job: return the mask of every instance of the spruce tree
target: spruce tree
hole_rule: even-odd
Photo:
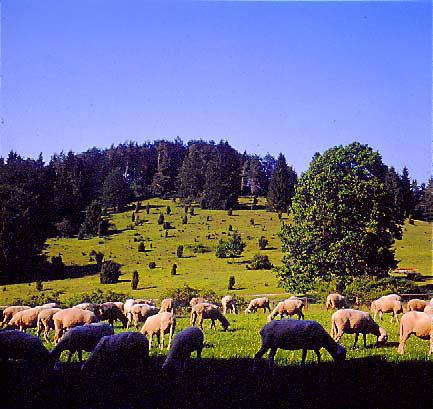
[[[400,180],[401,187],[402,203],[403,212],[405,217],[406,217],[410,216],[408,215],[413,212],[413,207],[411,191],[411,183],[408,170],[407,167],[404,167],[402,173]]]
[[[124,176],[119,168],[118,168],[111,171],[105,179],[102,189],[102,204],[107,207],[110,207],[122,209],[128,202],[131,198],[129,186]]]

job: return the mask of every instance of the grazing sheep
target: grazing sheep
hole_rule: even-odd
[[[99,305],[94,311],[100,321],[104,321],[108,320],[109,324],[113,327],[114,321],[118,320],[121,321],[123,328],[127,328],[127,319],[123,312],[123,309],[121,309],[113,302],[106,302]]]
[[[147,319],[147,318],[156,314],[159,312],[157,308],[153,306],[146,304],[134,304],[131,308],[129,315],[131,320],[128,320],[127,328],[129,328],[132,321],[136,330],[138,329],[138,323],[144,323]]]
[[[3,310],[3,317],[2,326],[10,321],[15,314],[26,309],[30,309],[32,307],[28,306],[9,306]]]
[[[327,296],[326,303],[326,308],[327,310],[332,309],[337,309],[347,308],[347,302],[345,297],[337,293],[332,293]]]
[[[400,340],[398,348],[398,353],[403,355],[404,351],[405,344],[410,335],[413,334],[422,339],[430,339],[429,355],[431,355],[433,351],[433,340],[432,317],[429,313],[415,311],[411,311],[406,313],[401,317],[400,324]]]
[[[403,312],[401,301],[397,300],[394,296],[396,295],[389,296],[384,296],[376,300],[371,303],[371,310],[374,315],[375,320],[378,313],[381,321],[382,319],[382,313],[392,313],[391,322],[395,318],[398,323],[398,314]]]
[[[42,305],[42,307],[47,308],[58,308],[60,307],[58,303],[54,302],[50,302],[52,303],[47,303]]]
[[[236,303],[235,299],[231,296],[229,295],[227,295],[222,298],[221,302],[223,310],[223,314],[226,315],[227,313],[231,313],[235,314],[237,313],[236,308]]]
[[[74,306],[71,308],[78,308],[83,310],[87,310],[95,313],[95,312],[99,307],[100,304],[88,302],[83,302],[85,303],[81,303]]]
[[[298,317],[298,319],[304,319],[304,315],[302,311],[304,304],[301,300],[297,299],[286,299],[285,301],[279,302],[272,312],[268,316],[268,322],[274,320],[278,314],[281,318],[284,316],[292,316],[296,314]]]
[[[48,369],[53,363],[48,350],[44,346],[38,337],[18,330],[5,330],[0,332],[0,360],[9,360],[7,359],[20,360],[22,359],[34,365],[33,369]]]
[[[194,327],[189,327],[178,333],[174,338],[166,359],[161,369],[168,369],[173,367],[175,370],[180,370],[182,366],[184,371],[186,363],[189,359],[192,352],[197,351],[197,358],[201,358],[201,353],[203,348],[204,336],[201,329]]]
[[[190,301],[190,306],[193,307],[198,304],[201,303],[209,303],[209,302],[206,298],[200,297],[193,297]]]
[[[52,329],[54,330],[54,324],[53,317],[57,312],[61,310],[60,308],[45,308],[39,312],[37,319],[37,335],[39,338],[43,330],[44,332],[44,338],[48,343],[49,339],[48,338],[49,330]]]
[[[416,311],[423,312],[425,308],[426,307],[430,304],[428,301],[419,299],[411,299],[407,304],[407,310],[410,311]]]
[[[302,349],[302,365],[304,365],[307,353],[307,350],[314,350],[319,363],[321,358],[320,351],[322,347],[328,351],[336,362],[344,361],[346,356],[346,351],[344,347],[335,342],[322,326],[316,321],[287,319],[268,322],[260,331],[262,341],[262,345],[259,351],[255,354],[253,371],[257,369],[258,360],[270,349],[269,358],[269,366],[272,370],[274,366],[274,359],[277,349],[294,350]]]
[[[123,312],[124,310],[124,303],[122,302],[112,302]]]
[[[140,299],[127,299],[124,304],[124,314],[129,322],[131,322],[132,321],[131,310],[132,307],[137,304],[145,304],[153,306],[155,306],[155,305],[152,301],[148,300]]]
[[[115,333],[111,325],[103,323],[94,323],[80,326],[76,326],[67,331],[51,352],[51,355],[54,359],[59,360],[60,356],[63,351],[69,351],[68,362],[70,362],[73,354],[77,351],[80,363],[82,360],[82,351],[91,352],[96,346],[103,336],[112,335]]]
[[[387,297],[397,300],[397,301],[401,301],[401,296],[400,296],[397,294],[390,294],[380,297],[382,298]]]
[[[212,328],[216,329],[215,320],[219,320],[225,332],[230,324],[224,316],[219,308],[215,305],[208,303],[201,303],[195,305],[192,309],[190,317],[190,325],[193,326],[195,325],[197,318],[198,318],[200,328],[203,329],[203,319],[211,319],[211,330]]]
[[[95,323],[99,321],[97,317],[94,313],[90,311],[77,308],[69,308],[60,311],[54,314],[53,318],[55,330],[54,343],[58,342],[65,331],[73,327],[82,325],[87,324]]]
[[[164,345],[164,335],[169,333],[169,339],[168,348],[170,349],[172,337],[175,329],[176,323],[176,319],[173,313],[169,312],[162,312],[148,318],[145,322],[140,332],[144,335],[149,336],[149,351],[151,348],[153,335],[157,335],[157,337],[160,349],[163,349]]]
[[[95,379],[117,372],[125,371],[128,372],[137,369],[143,369],[145,362],[148,358],[149,354],[149,350],[147,338],[139,332],[124,332],[113,335],[102,337],[88,358],[84,363],[81,370],[84,379]]]
[[[353,350],[355,348],[358,340],[359,334],[363,334],[364,347],[366,347],[366,334],[372,334],[377,336],[377,344],[385,343],[388,338],[387,332],[375,322],[369,313],[353,309],[342,309],[337,311],[332,315],[331,322],[331,334],[335,341],[339,342],[344,333],[351,334],[355,334],[355,338],[353,346]]]
[[[433,304],[431,303],[430,303],[424,308],[424,312],[429,314],[433,314]]]
[[[266,313],[266,310],[268,310],[270,314],[271,310],[270,307],[269,298],[267,297],[259,297],[261,298],[256,298],[250,301],[249,305],[248,306],[244,312],[249,313],[256,312],[258,308],[263,308],[263,312]]]
[[[161,305],[160,312],[173,312],[174,314],[174,302],[173,298],[167,298],[162,300]]]
[[[36,328],[37,324],[37,319],[39,312],[46,308],[39,306],[41,307],[36,307],[22,310],[17,312],[8,323],[7,328],[16,328],[21,330],[25,332],[26,329],[31,328]]]

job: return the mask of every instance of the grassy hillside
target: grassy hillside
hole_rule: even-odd
[[[83,240],[73,239],[48,239],[46,252],[49,257],[60,254],[69,269],[84,270],[86,265],[94,263],[89,261],[89,253],[94,250],[104,253],[106,259],[111,259],[123,265],[120,283],[113,285],[101,285],[97,274],[62,280],[54,280],[44,284],[44,290],[62,291],[64,298],[74,294],[90,292],[97,288],[132,294],[136,297],[157,298],[169,288],[181,287],[185,283],[193,287],[204,289],[211,289],[220,294],[227,292],[228,278],[232,275],[236,278],[236,294],[247,297],[257,294],[282,294],[283,290],[277,287],[277,281],[272,271],[254,271],[246,269],[246,265],[256,253],[266,254],[275,265],[281,264],[280,241],[277,234],[281,223],[275,213],[264,210],[264,199],[259,200],[259,210],[250,210],[252,198],[242,198],[241,203],[246,210],[234,210],[232,216],[228,216],[227,211],[217,210],[202,210],[196,207],[194,216],[188,215],[188,224],[182,224],[182,218],[185,214],[183,205],[168,200],[152,199],[148,201],[152,206],[149,216],[144,209],[140,210],[139,217],[143,224],[130,230],[132,210],[111,216],[117,230],[108,237]],[[406,225],[403,240],[396,242],[396,255],[402,267],[414,267],[427,276],[432,274],[431,242],[431,224],[416,220],[415,225]],[[239,232],[247,245],[242,257],[234,259],[220,259],[215,256],[215,249],[219,239],[227,237],[229,225]],[[0,293],[0,304],[6,304],[18,297],[26,297],[35,293],[35,285],[20,284],[6,286]],[[174,228],[169,230],[169,237],[165,237],[162,227],[156,223],[161,212]],[[133,270],[139,271],[139,289],[132,292],[130,285]],[[259,251],[258,240],[263,235],[269,242],[267,250]],[[138,243],[133,238],[144,240],[146,252],[138,252]],[[184,254],[182,258],[176,258],[176,250],[179,244],[184,246]],[[176,277],[170,274],[173,263],[178,265]],[[148,265],[152,261],[156,262],[156,269],[150,269]],[[171,215],[166,215],[166,206],[170,206],[172,211]]]

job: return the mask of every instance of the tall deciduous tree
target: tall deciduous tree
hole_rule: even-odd
[[[380,154],[366,145],[353,143],[345,147],[340,146],[329,149],[322,155],[316,155],[306,173],[302,175],[298,183],[292,205],[293,225],[283,225],[280,234],[284,256],[284,267],[277,271],[280,282],[288,288],[304,291],[312,288],[318,278],[328,280],[335,278],[343,285],[356,276],[362,275],[385,276],[390,269],[397,267],[393,249],[394,237],[401,235],[401,227],[395,217],[393,195],[386,185],[387,167],[383,164]]]
[[[287,211],[291,204],[291,201],[294,194],[294,190],[297,180],[296,172],[291,167],[287,166],[286,160],[283,154],[281,152],[276,163],[275,169],[269,184],[268,196],[267,197],[268,205],[278,211]]]

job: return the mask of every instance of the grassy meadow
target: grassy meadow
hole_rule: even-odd
[[[264,210],[265,198],[259,198],[258,209],[251,211],[252,197],[245,197],[240,200],[242,209],[233,211],[231,216],[224,210],[203,210],[195,206],[195,216],[187,214],[188,224],[182,224],[184,206],[169,200],[153,199],[142,202],[139,218],[144,224],[130,228],[133,210],[111,215],[111,221],[115,227],[114,233],[104,238],[97,237],[83,240],[75,238],[52,238],[47,241],[46,255],[50,258],[56,255],[61,255],[66,266],[78,271],[93,263],[88,258],[92,250],[104,253],[106,260],[110,259],[122,265],[120,282],[112,285],[100,285],[98,274],[84,275],[80,277],[44,282],[44,292],[55,291],[60,293],[61,300],[71,296],[91,292],[96,289],[111,290],[138,298],[161,298],[168,288],[176,288],[187,284],[193,288],[210,289],[221,295],[226,294],[229,276],[234,276],[236,281],[234,294],[247,298],[260,294],[267,294],[276,299],[284,297],[284,290],[278,287],[275,275],[269,270],[247,270],[246,266],[256,253],[266,254],[274,265],[280,265],[282,257],[278,235],[280,224],[277,214]],[[414,225],[406,224],[402,241],[396,241],[396,255],[400,267],[414,267],[424,275],[432,276],[431,223],[416,221]],[[218,239],[227,237],[230,224],[234,231],[238,231],[247,246],[241,257],[234,259],[221,259],[214,256]],[[26,298],[36,293],[34,283],[6,285],[0,293],[0,304],[7,304],[18,298]],[[157,221],[160,213],[164,213],[165,221],[169,221],[174,228],[168,230],[169,236],[165,237],[164,231]],[[139,289],[132,292],[130,282],[134,270],[139,272]],[[269,242],[266,250],[259,251],[258,240],[263,235]],[[183,258],[176,258],[177,245],[184,245]],[[138,252],[138,242],[133,239],[144,241],[145,252]],[[173,263],[177,264],[177,276],[170,275]],[[151,206],[150,215],[146,214],[145,207],[148,202]],[[152,261],[156,263],[156,269],[150,269],[148,264]],[[171,215],[166,214],[166,206],[171,208]],[[285,215],[283,222],[290,222]]]

